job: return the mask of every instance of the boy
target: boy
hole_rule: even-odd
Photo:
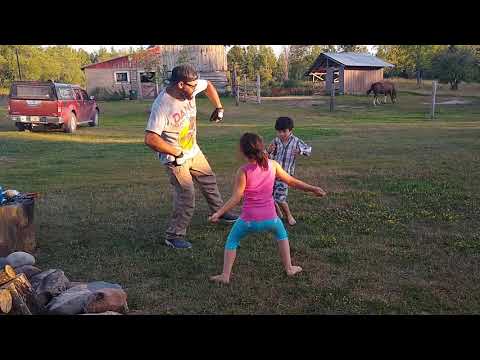
[[[280,117],[276,120],[275,127],[278,136],[272,141],[267,150],[270,158],[278,162],[289,175],[294,176],[296,157],[299,155],[310,156],[312,148],[293,134],[294,123],[292,119],[288,117]],[[274,198],[277,211],[281,218],[282,214],[287,217],[288,224],[292,226],[297,223],[290,211],[287,201],[288,189],[288,184],[276,179],[274,187]]]

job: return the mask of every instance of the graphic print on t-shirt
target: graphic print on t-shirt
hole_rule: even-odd
[[[185,111],[181,109],[180,113],[175,113],[170,117],[173,121],[173,126],[179,129],[178,138],[178,143],[184,152],[186,152],[192,149],[196,142],[196,122],[195,109],[190,100],[185,108]]]

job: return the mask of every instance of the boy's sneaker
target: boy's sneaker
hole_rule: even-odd
[[[229,223],[234,223],[238,218],[238,216],[229,213],[225,213],[220,219],[221,220],[224,222]]]
[[[178,239],[167,239],[165,240],[165,244],[173,248],[180,249],[187,249],[192,247],[192,244],[189,242],[182,239],[176,238]]]

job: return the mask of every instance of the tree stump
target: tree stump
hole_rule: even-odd
[[[35,293],[31,285],[28,280],[24,274],[21,274],[16,276],[10,281],[0,286],[0,291],[3,289],[8,290],[11,296],[12,300],[12,305],[11,314],[19,314],[24,315],[41,314],[44,312],[44,308],[38,302],[35,296]]]
[[[31,253],[35,250],[36,244],[35,238],[34,217],[34,198],[23,198],[9,205],[0,206],[0,256],[6,256],[12,252],[17,251],[23,251]]]

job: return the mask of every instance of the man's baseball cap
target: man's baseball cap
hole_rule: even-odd
[[[170,83],[176,83],[180,81],[188,82],[189,81],[193,81],[198,79],[198,74],[194,66],[193,66],[189,64],[184,64],[186,65],[180,65],[173,68],[170,79],[169,78]]]

